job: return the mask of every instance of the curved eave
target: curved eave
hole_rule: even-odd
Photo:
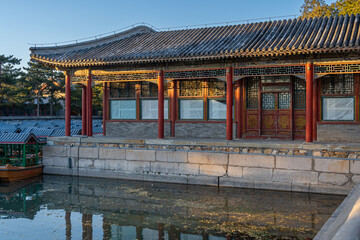
[[[93,59],[65,61],[59,61],[52,59],[47,58],[43,56],[33,55],[29,56],[34,60],[46,64],[64,68],[73,67],[90,67],[94,66],[117,65],[138,64],[165,63],[184,61],[218,60],[222,59],[241,58],[269,57],[278,57],[295,56],[317,54],[341,53],[350,52],[355,52],[360,53],[360,47],[348,47],[346,48],[320,49],[309,49],[289,50],[267,51],[263,51],[257,52],[253,51],[247,52],[237,52],[239,51],[225,53],[221,53],[205,55],[195,55],[175,57],[167,57],[147,59],[121,59],[106,61],[102,59]]]

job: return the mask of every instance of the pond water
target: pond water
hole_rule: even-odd
[[[45,176],[40,179],[34,179],[8,184],[0,183],[0,239],[42,239],[122,239],[174,239],[189,240],[252,239],[312,239],[322,226],[344,199],[344,196],[297,193],[245,189],[225,188],[117,180],[55,176]]]

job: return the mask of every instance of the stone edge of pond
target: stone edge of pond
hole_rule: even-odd
[[[328,220],[315,237],[314,240],[355,240],[359,236],[360,230],[360,183],[358,183]]]

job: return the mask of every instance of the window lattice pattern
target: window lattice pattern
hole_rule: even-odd
[[[158,95],[158,88],[157,84],[156,84],[149,82],[141,82],[141,96],[144,97],[157,97]]]
[[[339,64],[337,65],[315,65],[314,68],[314,73],[318,74],[327,73],[353,73],[360,72],[360,64]]]
[[[226,94],[226,83],[222,81],[210,80],[208,83],[208,95],[211,96],[225,96]]]
[[[180,96],[202,96],[202,81],[196,80],[194,81],[180,81],[179,97]]]
[[[306,109],[306,83],[304,79],[299,78],[295,78],[294,83],[294,109]]]
[[[135,97],[135,82],[121,82],[119,83],[111,83],[110,86],[110,97],[113,98],[118,98],[131,97]]]
[[[209,70],[201,70],[185,71],[165,72],[165,78],[168,79],[182,79],[201,78],[207,78],[222,77],[226,76],[226,69],[213,69]]]
[[[352,95],[354,91],[353,90],[354,81],[353,76],[352,74],[344,74],[340,75],[328,75],[321,78],[322,82],[322,94],[335,95],[340,94],[338,95],[342,95],[347,94]]]
[[[305,66],[281,66],[279,67],[264,67],[244,68],[240,68],[234,69],[234,76],[258,76],[263,75],[261,76],[268,75],[290,75],[305,74]]]
[[[281,109],[290,109],[291,103],[291,93],[289,92],[282,92],[278,93],[278,108]]]
[[[275,109],[275,93],[263,93],[262,96],[262,109],[265,110],[270,110]]]
[[[258,102],[259,86],[259,82],[258,78],[251,78],[246,80],[246,108],[249,109],[258,109]]]

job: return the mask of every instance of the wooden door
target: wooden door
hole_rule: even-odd
[[[261,138],[271,138],[292,139],[292,99],[291,84],[268,84],[263,86],[262,85],[261,98]]]

